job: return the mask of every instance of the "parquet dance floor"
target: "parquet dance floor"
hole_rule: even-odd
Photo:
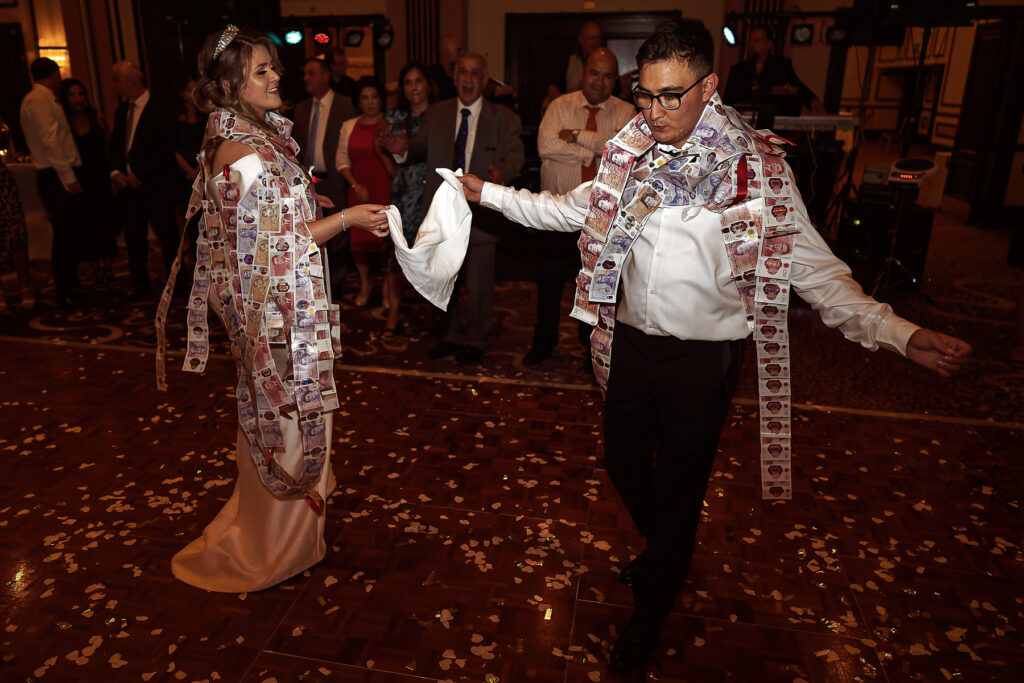
[[[568,683],[619,680],[606,669],[607,652],[629,611],[630,592],[615,581],[616,572],[642,547],[602,467],[600,395],[576,368],[572,348],[538,371],[517,365],[528,345],[529,299],[514,302],[517,285],[504,285],[499,300],[505,329],[483,369],[421,361],[426,339],[410,341],[383,358],[372,334],[380,313],[347,311],[349,349],[337,374],[345,393],[334,431],[333,465],[339,484],[327,507],[329,555],[321,564],[275,588],[248,595],[208,594],[172,579],[169,558],[201,530],[232,491],[234,475],[233,367],[214,359],[202,379],[172,373],[169,394],[154,391],[152,346],[145,341],[152,307],[121,306],[65,320],[45,311],[7,321],[0,343],[0,576],[3,580],[0,681],[250,681]],[[942,384],[896,359],[862,351],[796,315],[793,334],[812,368],[795,396],[793,501],[760,502],[752,382],[745,378],[722,440],[690,580],[666,626],[650,681],[1013,681],[1024,667],[1024,564],[1020,509],[1024,487],[1020,415],[1021,376],[994,351],[1009,334],[1008,310],[983,318],[983,304],[939,300],[935,290],[904,302],[921,313],[957,312],[939,327],[967,337],[980,352],[959,382]],[[941,290],[997,293],[1006,282],[996,281]]]

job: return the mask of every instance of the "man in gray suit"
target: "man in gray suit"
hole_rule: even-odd
[[[439,167],[458,169],[490,179],[494,183],[507,184],[520,172],[524,159],[520,119],[514,112],[484,99],[483,90],[488,78],[486,59],[477,53],[463,53],[456,62],[454,75],[457,97],[431,105],[419,131],[407,144],[403,138],[386,136],[385,147],[399,156],[408,151],[406,158],[396,157],[399,162],[426,161],[428,171],[424,191],[424,215],[443,179],[432,170]],[[501,217],[480,208],[474,204],[470,243],[448,310],[447,327],[443,341],[428,351],[428,358],[440,358],[454,354],[459,365],[476,363],[482,358],[493,322],[493,298],[495,254]],[[464,313],[460,309],[460,286],[466,286],[467,303]]]
[[[331,77],[330,67],[320,58],[311,58],[306,61],[303,71],[304,88],[312,96],[295,106],[293,136],[300,147],[300,161],[306,168],[312,168],[313,175],[318,181],[315,188],[317,194],[328,197],[334,203],[334,208],[325,208],[324,213],[328,215],[344,208],[347,203],[348,185],[335,167],[334,161],[338,145],[340,128],[344,121],[358,114],[349,96],[334,92],[330,87]],[[348,268],[348,231],[344,231],[327,242],[327,249],[331,270],[331,280],[339,287]]]

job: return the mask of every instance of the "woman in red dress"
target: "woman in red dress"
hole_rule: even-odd
[[[336,167],[350,185],[348,201],[349,206],[367,203],[387,204],[390,197],[392,178],[395,174],[394,162],[375,142],[379,131],[387,132],[388,126],[383,116],[384,104],[384,93],[379,83],[371,77],[363,77],[358,82],[358,98],[355,103],[362,115],[344,122],[340,132],[338,149],[336,155]],[[351,249],[360,281],[360,289],[356,299],[356,306],[366,306],[372,288],[369,277],[370,253],[384,253],[388,246],[385,240],[364,231],[356,231],[351,234]]]

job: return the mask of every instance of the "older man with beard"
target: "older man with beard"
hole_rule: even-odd
[[[506,185],[520,172],[524,159],[520,119],[515,113],[484,98],[483,93],[488,76],[486,59],[480,54],[469,52],[458,57],[453,71],[457,97],[433,104],[427,111],[418,133],[410,140],[397,136],[387,136],[383,142],[399,163],[425,161],[428,169],[443,167],[459,169],[489,178],[495,184]],[[448,309],[444,339],[427,352],[428,357],[434,359],[455,355],[458,365],[477,364],[484,355],[493,320],[493,296],[495,255],[498,236],[496,229],[502,218],[474,206],[469,248]],[[424,215],[442,181],[437,173],[428,172],[423,199]],[[460,307],[460,289],[466,287],[466,307]]]

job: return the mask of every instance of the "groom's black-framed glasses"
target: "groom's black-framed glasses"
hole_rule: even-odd
[[[678,109],[681,105],[682,99],[688,92],[698,85],[713,72],[708,72],[694,83],[682,91],[671,91],[654,94],[638,88],[632,92],[634,103],[641,109],[650,109],[653,104],[654,100],[658,101],[662,108],[669,111]]]

